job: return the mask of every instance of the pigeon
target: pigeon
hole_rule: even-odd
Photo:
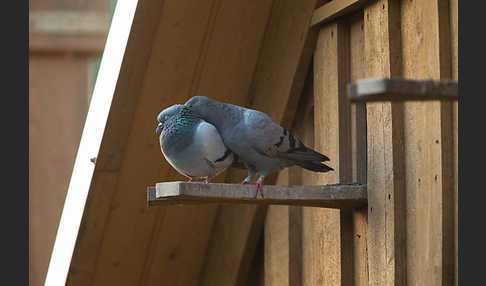
[[[203,120],[185,106],[180,105],[173,105],[163,110],[157,117],[158,125],[156,129],[156,134],[160,133],[159,139],[161,150],[165,158],[173,168],[183,175],[189,178],[189,182],[193,182],[200,178],[205,178],[204,184],[210,183],[211,179],[230,166],[234,160],[234,154],[225,146],[221,137],[216,128],[211,124]]]
[[[238,158],[248,171],[248,175],[241,183],[256,184],[255,199],[260,191],[263,198],[262,184],[263,180],[269,173],[296,165],[311,171],[320,172],[334,171],[334,169],[322,163],[330,160],[328,157],[306,146],[287,130],[275,122],[266,114],[260,111],[226,103],[219,102],[203,96],[195,96],[186,101],[185,106],[192,110],[197,116],[215,126],[221,136],[224,143]],[[261,173],[257,181],[250,181],[256,173]]]

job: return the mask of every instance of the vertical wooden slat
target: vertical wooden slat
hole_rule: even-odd
[[[330,164],[336,171],[315,176],[314,184],[346,183],[352,181],[351,143],[350,106],[345,96],[345,86],[349,79],[349,28],[342,22],[325,25],[319,32],[314,61],[314,91],[315,141],[315,149],[331,157]],[[324,209],[306,209],[303,214],[304,224],[303,236],[304,256],[304,285],[326,284],[333,285],[348,285],[352,283],[353,264],[352,253],[353,240],[352,213],[348,211],[344,211]]]
[[[405,244],[406,239],[405,210],[405,193],[403,177],[404,168],[403,149],[403,108],[401,103],[370,103],[366,105],[367,119],[368,163],[367,183],[369,188],[368,199],[368,244],[369,284],[374,285],[407,285],[405,257],[406,259]],[[399,76],[400,70],[400,50],[399,9],[398,2],[384,0],[375,2],[365,8],[364,17],[364,26],[366,77],[392,77]]]
[[[450,285],[454,283],[454,187],[455,183],[454,172],[453,108],[451,102],[428,102],[426,103],[405,103],[405,112],[406,164],[409,169],[407,173],[407,203],[416,215],[408,218],[408,234],[411,238],[407,246],[408,256],[409,276],[411,284],[442,285]],[[403,76],[409,78],[451,79],[451,55],[449,1],[438,0],[434,1],[401,2],[403,58]]]
[[[453,151],[454,155],[453,159],[454,175],[454,247],[454,285],[458,286],[458,102],[454,102],[453,105],[452,115],[453,119]],[[450,0],[450,25],[451,39],[451,78],[458,81],[458,0]]]
[[[352,181],[365,184],[367,179],[367,152],[366,107],[365,103],[351,104],[352,161],[353,167]],[[368,222],[367,224],[368,211],[366,207],[353,211],[353,231],[354,285],[361,286],[368,285],[368,267],[367,244],[367,234]],[[364,27],[363,12],[361,11],[350,17],[350,81],[352,82],[365,77],[364,38]]]

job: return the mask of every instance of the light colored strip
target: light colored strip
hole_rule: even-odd
[[[107,13],[89,12],[61,11],[37,11],[29,13],[29,33],[47,33],[62,34],[85,33],[107,33],[109,28],[109,17]]]
[[[68,190],[47,273],[45,285],[50,286],[65,285],[66,280],[87,197],[89,190],[95,166],[89,158],[97,157],[105,128],[119,74],[138,1],[134,0],[118,1],[113,17],[112,26],[108,34],[105,48],[108,52],[103,56],[86,119],[69,185]]]

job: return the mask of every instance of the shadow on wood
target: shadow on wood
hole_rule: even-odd
[[[148,187],[147,194],[148,206],[179,204],[210,203],[256,204],[271,204],[286,205],[309,206],[329,208],[356,208],[361,207],[367,204],[367,190],[365,185],[361,184],[341,184],[318,186],[286,186],[264,185],[263,188],[264,198],[254,198],[255,190],[255,186],[251,185],[216,183],[205,184],[203,183],[193,183],[177,181],[171,182],[157,183],[155,187]]]

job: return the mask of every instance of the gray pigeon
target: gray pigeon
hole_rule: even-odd
[[[212,178],[224,170],[232,164],[234,159],[234,154],[224,145],[221,137],[216,128],[211,124],[201,119],[188,108],[183,105],[174,105],[165,109],[158,115],[157,120],[159,123],[156,129],[156,133],[161,132],[159,139],[162,153],[171,166],[175,168],[178,172],[189,178],[190,183],[198,178],[206,178],[205,183],[209,183]]]
[[[262,187],[263,178],[271,172],[295,165],[317,172],[328,172],[334,169],[320,162],[330,161],[328,157],[307,147],[287,130],[276,123],[265,113],[255,110],[216,101],[203,96],[194,96],[184,104],[201,118],[215,126],[219,132],[225,145],[235,153],[248,170],[248,176],[243,180],[243,184],[247,183],[256,184],[255,198]],[[250,181],[257,172],[261,175],[256,182]]]

